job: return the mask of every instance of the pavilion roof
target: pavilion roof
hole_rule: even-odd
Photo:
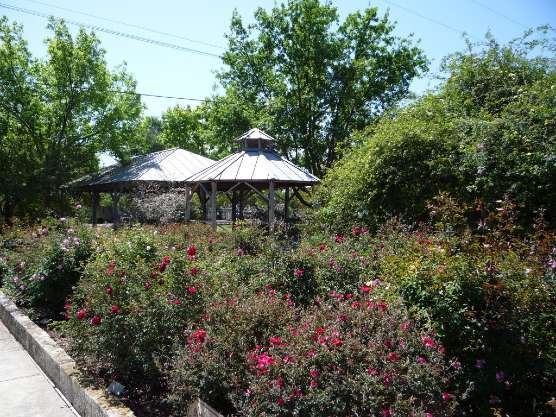
[[[213,160],[180,148],[173,148],[133,158],[130,164],[126,165],[117,164],[104,168],[100,173],[85,176],[67,184],[66,187],[87,191],[111,191],[130,187],[134,185],[149,183],[163,185],[169,185],[183,182],[193,174],[213,164]]]
[[[208,182],[214,181],[221,182],[237,182],[260,183],[268,183],[271,179],[278,183],[294,185],[312,185],[321,181],[305,169],[298,166],[284,158],[272,149],[264,148],[259,149],[255,148],[247,148],[238,152],[228,156],[216,162],[188,178],[187,183]]]

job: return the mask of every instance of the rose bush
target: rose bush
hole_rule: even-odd
[[[72,292],[80,277],[83,264],[88,260],[92,250],[92,235],[91,231],[75,222],[65,219],[57,220],[49,219],[45,224],[23,236],[22,244],[10,259],[12,266],[9,270],[13,275],[4,279],[8,291],[13,294],[18,304],[27,308],[30,315],[35,318],[60,320],[64,311],[65,300]]]
[[[234,297],[208,305],[204,319],[185,332],[181,347],[165,379],[170,387],[170,399],[178,415],[185,415],[189,401],[198,396],[224,411],[246,416],[277,415],[301,415],[308,416],[395,415],[436,416],[451,415],[456,404],[454,395],[448,389],[450,379],[460,365],[450,368],[442,353],[442,347],[426,324],[410,320],[400,304],[390,305],[364,291],[348,299],[339,300],[334,297],[306,309],[298,309],[270,286],[256,295]]]
[[[83,367],[108,381],[116,379],[129,387],[130,396],[137,398],[150,390],[157,402],[168,392],[167,406],[180,409],[187,400],[199,395],[222,410],[249,415],[309,413],[342,414],[348,402],[366,414],[426,413],[451,415],[452,402],[435,403],[444,393],[457,404],[457,412],[478,415],[546,416],[552,412],[547,403],[556,384],[556,293],[556,253],[554,236],[540,220],[532,233],[526,233],[513,222],[512,205],[502,201],[495,212],[473,211],[478,226],[471,231],[462,219],[469,211],[452,201],[448,207],[433,206],[435,221],[413,228],[391,220],[375,233],[357,225],[347,233],[330,235],[314,232],[290,242],[264,235],[261,229],[244,224],[212,235],[207,226],[191,225],[148,226],[91,232],[72,224],[72,236],[89,233],[92,254],[74,270],[75,251],[84,245],[61,247],[71,225],[57,223],[29,231],[14,231],[16,248],[3,252],[8,289],[22,302],[29,302],[31,293],[14,286],[13,277],[26,280],[50,259],[50,249],[58,248],[72,267],[78,281],[65,304],[68,321],[56,330],[66,333],[72,353]],[[393,384],[379,389],[379,376],[362,373],[363,359],[358,352],[395,367]],[[409,359],[416,351],[420,339],[428,350],[435,346],[437,358],[425,358],[431,363],[444,362],[443,368],[423,376]],[[300,356],[311,347],[314,328],[303,326],[308,321],[322,323],[329,351],[319,353],[319,360]],[[399,339],[397,324],[412,322],[405,350],[375,350],[375,344],[386,343],[387,332]],[[293,395],[271,384],[280,377]],[[380,299],[388,309],[366,309],[366,300],[381,306]],[[286,367],[285,356],[297,357],[297,366]],[[416,391],[420,382],[426,380],[432,391]],[[352,372],[334,374],[335,363]],[[257,376],[259,358],[264,372]],[[407,402],[412,396],[419,399],[419,404]],[[49,299],[42,292],[36,301]]]

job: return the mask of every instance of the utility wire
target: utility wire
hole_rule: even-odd
[[[142,42],[154,45],[191,53],[218,58],[222,58],[220,55],[200,50],[149,38],[124,32],[118,31],[95,25],[88,24],[64,18],[63,20],[67,23],[77,26],[89,28],[89,29],[109,34]],[[37,11],[14,6],[2,3],[0,3],[0,7],[18,12],[48,19],[51,16]]]
[[[210,100],[211,99],[185,98],[187,97],[172,96],[160,95],[156,94],[142,93],[132,91],[112,90],[108,90],[113,93],[133,95],[148,97],[160,98],[167,99],[184,100],[191,101],[202,102]]]
[[[528,27],[527,25],[523,24],[516,20],[502,13],[483,3],[476,0],[469,0],[472,2],[490,11],[495,14],[500,16],[509,21],[515,24],[527,29]]]
[[[64,11],[90,17],[112,23],[146,31],[157,34],[184,40],[202,45],[225,50],[225,47],[207,42],[197,40],[186,37],[140,25],[128,23],[118,20],[108,18],[101,16],[80,11],[64,7],[59,6],[36,0],[25,0],[25,1],[44,6],[50,7]]]
[[[407,12],[417,16],[428,21],[441,26],[447,29],[463,35],[468,36],[474,39],[479,40],[479,39],[462,30],[446,24],[443,22],[427,16],[416,11],[396,3],[390,0],[381,0],[384,2],[395,7],[405,10]]]

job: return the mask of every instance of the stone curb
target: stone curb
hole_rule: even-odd
[[[22,345],[43,371],[82,417],[135,417],[133,412],[119,403],[102,390],[91,389],[82,387],[77,379],[78,374],[75,362],[48,334],[34,323],[24,314],[18,308],[7,296],[0,291],[0,319],[17,340]]]

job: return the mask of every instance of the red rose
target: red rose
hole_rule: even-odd
[[[285,385],[284,381],[282,377],[278,377],[274,382],[275,387],[279,388],[283,388]]]
[[[156,271],[152,271],[150,275],[150,276],[152,279],[156,279],[157,275],[158,277],[158,272]]]
[[[422,337],[422,340],[425,346],[431,348],[435,348],[436,346],[436,342],[430,337]]]
[[[77,319],[82,320],[85,318],[87,313],[85,309],[80,309],[76,314]]]
[[[331,342],[334,346],[338,347],[342,345],[343,345],[343,341],[341,339],[336,337],[331,340]]]
[[[367,369],[368,376],[369,375],[373,376],[377,376],[379,375],[379,371],[375,368],[371,368],[373,367]]]
[[[91,318],[90,323],[93,326],[99,326],[101,323],[101,317],[99,315],[95,315]]]
[[[304,272],[304,270],[302,269],[297,268],[294,270],[294,274],[296,278],[301,278],[303,276]]]
[[[111,308],[111,313],[114,314],[119,314],[120,312],[120,307],[116,305],[112,305]]]
[[[201,344],[205,342],[207,334],[206,330],[202,329],[199,329],[191,333],[191,338],[194,343]]]
[[[187,248],[187,254],[190,256],[195,256],[197,250],[195,246],[196,245],[192,245]]]
[[[167,266],[170,262],[170,257],[167,255],[163,257],[162,263],[166,264]]]
[[[112,295],[113,291],[113,288],[111,286],[107,286],[106,288],[106,292],[108,295]]]
[[[197,291],[195,287],[193,286],[191,287],[189,287],[188,290],[189,294],[194,295],[195,295]]]
[[[367,293],[371,291],[372,289],[371,287],[366,285],[362,285],[360,288],[360,291],[364,293]]]
[[[318,370],[311,370],[309,373],[312,378],[317,378],[320,374]]]
[[[344,236],[340,234],[336,234],[335,237],[335,242],[338,243],[343,243],[345,241],[345,237]]]
[[[147,290],[151,288],[152,287],[152,283],[150,281],[146,281],[144,284],[144,288]]]
[[[443,400],[446,401],[450,400],[453,396],[453,395],[448,392],[443,392],[441,395]]]
[[[394,362],[400,359],[399,355],[395,352],[389,352],[387,356],[387,360],[391,362]]]
[[[282,343],[282,339],[279,337],[271,337],[269,340],[272,345],[281,345]]]
[[[162,274],[165,271],[168,265],[169,264],[164,263],[160,263],[159,266],[159,270]]]
[[[194,276],[197,275],[199,271],[198,268],[194,267],[192,267],[190,272],[192,273],[190,274]]]

